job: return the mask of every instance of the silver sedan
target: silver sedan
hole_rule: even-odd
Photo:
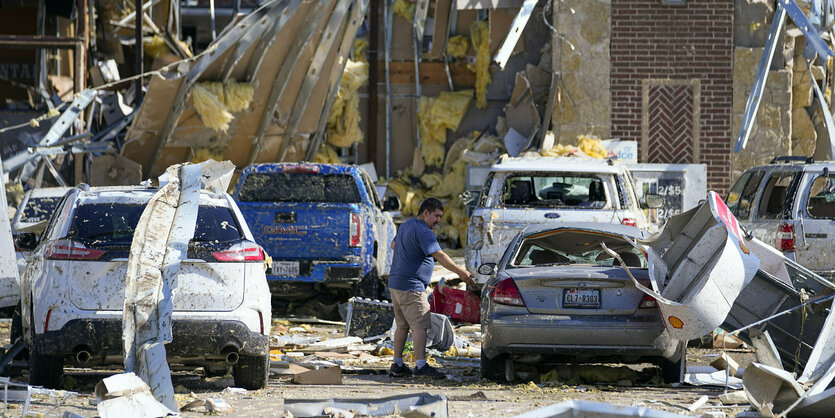
[[[617,253],[638,281],[646,286],[650,284],[645,256],[626,240],[641,238],[647,233],[634,227],[612,224],[568,223],[558,227],[539,227],[522,231],[510,244],[498,265],[486,263],[479,268],[481,274],[494,274],[482,289],[481,322],[483,335],[481,365],[481,374],[484,378],[513,380],[514,365],[519,363],[536,364],[544,362],[602,362],[657,363],[666,382],[678,382],[684,370],[684,343],[671,338],[662,323],[656,301],[638,290],[618,260],[603,251],[602,243]]]

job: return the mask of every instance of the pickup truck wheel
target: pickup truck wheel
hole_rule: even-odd
[[[499,355],[492,359],[486,357],[483,350],[481,354],[480,371],[480,377],[490,380],[500,382],[504,376],[506,356],[504,355]]]
[[[267,386],[269,375],[269,355],[264,356],[250,357],[241,357],[234,369],[233,374],[235,386],[250,390],[255,390],[263,388]]]
[[[379,299],[379,281],[376,268],[372,268],[370,272],[362,278],[360,282],[355,285],[353,294],[354,296],[372,299]]]

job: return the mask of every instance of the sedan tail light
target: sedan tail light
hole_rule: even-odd
[[[635,218],[623,218],[621,222],[622,225],[637,227],[637,222]]]
[[[257,244],[250,242],[241,242],[243,243],[236,244],[225,250],[212,252],[212,256],[218,261],[223,262],[262,261],[264,260],[264,256],[263,249]]]
[[[525,306],[524,300],[522,298],[517,286],[512,278],[507,278],[498,284],[493,290],[490,295],[492,301],[499,304],[513,306]]]
[[[789,223],[784,223],[779,226],[776,236],[776,247],[784,252],[790,252],[795,251],[795,232],[794,225]]]
[[[644,308],[657,308],[658,306],[657,300],[653,297],[645,294],[641,301],[639,305],[639,308],[643,309]]]
[[[350,247],[360,247],[361,235],[362,229],[358,213],[353,213],[353,211],[350,215],[349,234],[350,232]]]
[[[45,256],[47,259],[60,260],[96,260],[102,257],[106,252],[105,250],[91,249],[87,248],[84,244],[68,239],[61,239],[50,243],[45,250]]]

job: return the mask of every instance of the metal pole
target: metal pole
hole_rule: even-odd
[[[393,8],[389,4],[389,0],[384,0],[385,24],[385,64],[386,96],[386,178],[391,178],[391,112],[392,108],[391,103],[392,94],[391,94],[390,71],[392,32]]]
[[[377,146],[377,120],[378,98],[377,99],[378,68],[377,64],[379,55],[378,52],[379,44],[378,40],[379,32],[379,19],[378,0],[371,0],[369,4],[369,50],[368,54],[369,70],[369,85],[368,89],[369,93],[368,108],[367,130],[368,146],[368,160],[375,163],[376,168]]]
[[[213,42],[216,38],[215,17],[215,15],[214,0],[210,0],[209,2],[210,6],[210,18],[211,22],[212,40]]]
[[[141,0],[136,0],[135,27],[135,33],[136,51],[135,58],[136,74],[139,75],[144,72],[143,57],[143,45],[142,41],[143,37],[142,29],[143,21],[142,5]],[[138,77],[135,81],[135,104],[140,104],[143,98],[142,83],[142,77]]]

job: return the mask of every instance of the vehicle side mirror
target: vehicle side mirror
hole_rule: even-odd
[[[38,238],[36,234],[31,232],[19,233],[15,238],[15,244],[18,248],[22,250],[29,251],[33,250],[37,247],[38,243]]]
[[[641,208],[646,209],[654,209],[662,207],[664,203],[663,197],[657,194],[645,194],[641,200]]]
[[[496,268],[496,264],[494,263],[486,263],[481,265],[478,269],[478,273],[482,275],[491,275],[495,274]]]
[[[395,211],[400,209],[400,202],[398,196],[394,195],[389,195],[384,198],[383,203],[383,211]]]

